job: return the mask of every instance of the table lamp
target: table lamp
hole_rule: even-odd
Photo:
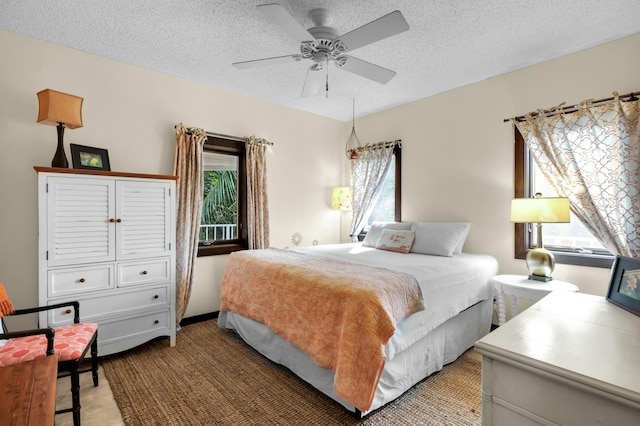
[[[52,167],[64,168],[68,168],[68,162],[64,150],[63,139],[65,127],[71,129],[82,127],[82,108],[83,98],[73,95],[49,89],[45,89],[37,93],[39,104],[39,111],[37,121],[39,123],[57,126],[58,140],[57,149],[51,164]]]
[[[570,222],[570,206],[568,198],[561,197],[545,198],[538,192],[534,198],[522,198],[512,200],[511,207],[511,221],[517,223],[537,223],[537,246],[529,251],[526,256],[526,264],[530,274],[528,279],[546,282],[552,280],[551,274],[555,266],[555,260],[553,254],[543,247],[542,230],[542,223],[566,223]]]
[[[331,210],[352,210],[351,187],[334,187],[333,190],[331,204]]]
[[[340,210],[340,242],[342,242],[342,211],[347,211],[352,209],[352,196],[350,187],[334,187],[333,190],[331,202],[331,210]]]

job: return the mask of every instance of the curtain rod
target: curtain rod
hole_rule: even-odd
[[[207,137],[212,136],[210,137],[215,137],[242,142],[246,142],[245,138],[240,137],[210,132],[205,131],[205,134]],[[188,128],[187,127],[185,133],[191,135],[192,133],[190,129]],[[263,142],[267,145],[274,145],[274,143],[269,141],[268,141]],[[173,127],[177,129],[177,125]]]
[[[246,138],[216,133],[208,132],[205,131],[206,136],[209,137],[214,137],[237,141],[246,143]],[[274,146],[274,143],[266,140],[263,140],[263,144],[270,146]]]
[[[625,101],[631,101],[639,99],[635,96],[640,95],[640,92],[633,92],[626,94],[617,96],[621,99],[623,98],[630,97]],[[577,111],[579,107],[579,104],[568,106],[561,109],[561,113],[572,113]],[[592,104],[605,104],[613,101],[616,97],[607,97],[609,98],[598,99],[600,100],[591,101]],[[542,110],[546,117],[551,117],[559,113],[556,108],[548,110]],[[519,122],[524,121],[526,117],[523,115],[521,116],[513,117],[514,121],[515,120]],[[535,116],[539,115],[539,112],[532,112],[531,115],[535,117]],[[503,120],[504,123],[511,121],[511,118],[507,118]]]
[[[359,151],[368,150],[373,150],[391,147],[397,145],[401,147],[402,143],[401,138],[393,141],[383,141],[375,143],[370,143],[363,146],[358,146],[357,148],[348,150],[347,152]]]

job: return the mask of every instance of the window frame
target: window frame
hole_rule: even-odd
[[[219,154],[238,156],[238,181],[237,190],[238,194],[237,233],[237,239],[231,240],[227,240],[217,243],[204,244],[199,242],[197,257],[216,255],[229,254],[233,252],[248,249],[247,204],[247,181],[246,154],[246,146],[244,141],[228,139],[212,135],[207,135],[207,139],[204,144],[203,151]]]
[[[399,143],[394,146],[393,154],[395,159],[395,192],[394,209],[395,207],[394,217],[396,222],[401,222],[401,162],[401,146]]]
[[[516,126],[513,126],[514,130],[514,198],[529,198],[533,196],[531,185],[531,165],[533,160],[525,143],[522,135]],[[615,258],[612,254],[596,253],[580,253],[573,250],[544,246],[547,250],[553,253],[556,264],[565,264],[605,268],[611,268]],[[532,224],[520,223],[514,223],[514,255],[516,259],[525,259],[528,252],[534,247],[531,242],[534,230]]]

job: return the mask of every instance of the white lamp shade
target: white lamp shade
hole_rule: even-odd
[[[351,187],[334,187],[333,190],[331,202],[331,210],[352,210],[352,202]]]
[[[518,223],[570,223],[570,206],[569,199],[561,197],[545,198],[522,198],[512,200],[511,207],[511,221]]]

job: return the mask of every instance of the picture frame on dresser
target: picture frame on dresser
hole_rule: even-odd
[[[640,317],[640,260],[617,255],[613,266],[608,290],[606,300]]]
[[[75,144],[70,144],[73,168],[78,169],[95,170],[110,171],[110,164],[108,150],[99,148]]]

